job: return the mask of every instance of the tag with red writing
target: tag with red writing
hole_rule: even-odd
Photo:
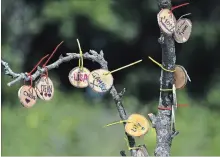
[[[42,76],[36,83],[35,88],[37,95],[40,99],[48,101],[51,100],[54,94],[54,88],[53,83],[50,78],[46,76]]]
[[[112,87],[113,83],[113,77],[109,71],[104,69],[97,69],[99,70],[95,70],[91,72],[88,78],[88,80],[90,88],[99,93],[102,93],[106,92]]]
[[[90,72],[87,68],[83,67],[82,69],[78,67],[77,67],[73,69],[72,69],[69,74],[69,80],[72,85],[78,88],[86,88],[88,85],[88,77],[90,73]]]
[[[157,15],[158,24],[162,31],[169,35],[172,35],[174,32],[176,23],[176,19],[172,12],[168,9],[162,9]]]
[[[36,103],[37,99],[37,95],[33,87],[32,87],[28,85],[24,85],[19,89],[18,96],[19,98],[21,103],[24,107],[29,108],[31,107]]]
[[[177,21],[175,30],[174,34],[174,38],[177,43],[186,43],[184,42],[188,41],[189,38],[191,34],[192,28],[192,23],[189,19],[185,18],[181,18],[183,19],[180,19]]]

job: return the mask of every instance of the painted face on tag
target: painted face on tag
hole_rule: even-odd
[[[177,21],[174,35],[174,38],[177,43],[186,43],[184,42],[188,41],[189,38],[191,34],[192,28],[192,24],[190,20],[185,18],[181,18],[183,19],[180,19]]]
[[[43,76],[37,81],[37,82],[35,86],[35,88],[37,95],[40,99],[48,101],[51,100],[54,94],[54,88],[53,83],[49,77]]]
[[[174,32],[175,31],[176,19],[172,12],[168,9],[162,9],[157,15],[158,24],[162,31],[169,35],[172,35]]]
[[[91,72],[88,79],[90,88],[94,90],[95,92],[102,93],[106,92],[112,87],[113,83],[113,77],[109,72],[108,70],[102,69],[97,69],[99,70],[95,70]]]
[[[149,124],[146,118],[143,116],[139,114],[133,114],[129,116],[128,121],[125,126],[125,131],[130,135],[134,137],[139,137],[144,135],[148,132],[149,128]]]
[[[79,67],[75,67],[77,68],[72,69],[69,74],[69,80],[72,85],[78,88],[86,88],[88,85],[88,77],[90,73],[90,71],[86,68],[83,67],[81,70]]]
[[[181,67],[183,66],[177,65],[176,64],[174,75],[175,86],[177,90],[178,89],[184,88],[187,82],[187,76],[183,68]]]
[[[20,90],[20,96],[19,98],[21,103],[24,107],[29,108],[31,107],[36,103],[37,99],[37,95],[33,87],[27,85],[23,85],[20,89],[19,92]]]

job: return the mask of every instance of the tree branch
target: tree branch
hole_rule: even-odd
[[[162,110],[158,109],[158,112],[156,117],[152,114],[148,114],[153,126],[156,130],[157,138],[157,142],[155,152],[154,151],[155,156],[169,156],[173,137],[179,133],[172,130],[171,129],[171,110]],[[160,43],[162,50],[162,66],[167,69],[170,70],[174,70],[175,68],[176,57],[175,52],[175,43],[173,37],[166,34],[161,31],[161,35],[158,41]],[[174,83],[174,75],[172,72],[168,72],[163,70],[161,70],[160,84],[160,88],[163,89],[172,89],[172,87]],[[173,103],[173,95],[172,91],[161,91],[160,94],[159,103],[158,108],[161,107],[165,108],[167,107],[171,108],[171,105],[175,105]],[[157,0],[158,5],[160,10],[161,9],[171,9],[171,0]]]
[[[10,86],[21,80],[29,81],[30,79],[35,80],[42,74],[47,70],[45,69],[51,70],[55,68],[58,68],[60,64],[65,63],[63,62],[68,62],[74,59],[79,59],[80,57],[80,55],[75,53],[67,53],[67,56],[63,57],[64,56],[60,56],[58,60],[51,64],[47,66],[45,67],[47,68],[40,68],[39,66],[37,70],[31,77],[26,74],[28,73],[14,73],[9,66],[8,63],[7,63],[2,60],[1,63],[4,66],[5,74],[11,76],[15,79],[7,84],[9,86]],[[125,93],[125,89],[123,89],[123,91],[119,93],[117,91],[114,86],[112,86],[110,92],[115,103],[120,116],[121,120],[127,120],[128,117],[125,110],[123,106],[122,99],[121,99],[124,93]],[[108,64],[104,57],[103,51],[100,51],[100,54],[93,50],[90,50],[90,51],[83,54],[83,58],[86,59],[99,63],[102,69],[104,69],[108,70]],[[129,146],[132,148],[133,147],[135,147],[135,139],[129,135],[125,132],[129,142]],[[132,149],[131,151],[131,155],[134,156],[136,156],[137,152],[137,150]]]

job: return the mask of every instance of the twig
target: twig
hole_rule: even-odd
[[[60,56],[58,60],[51,64],[43,68],[38,67],[37,71],[31,76],[33,81],[37,79],[40,75],[46,71],[46,69],[51,70],[55,68],[58,68],[60,64],[65,63],[63,62],[68,62],[74,59],[79,59],[80,55],[75,53],[67,53],[67,56],[63,57],[64,56]],[[125,110],[123,106],[122,99],[121,99],[124,93],[125,93],[125,89],[121,92],[119,94],[113,85],[109,93],[112,95],[114,101],[115,101],[117,109],[119,113],[121,120],[127,120],[128,117]],[[100,53],[95,52],[97,51],[91,50],[90,51],[83,54],[83,58],[86,59],[91,60],[95,62],[99,63],[102,69],[107,69],[108,71],[108,64],[106,60],[104,59],[104,55],[103,51],[100,51]],[[27,75],[27,73],[19,73],[21,74],[15,73],[13,72],[8,65],[9,64],[1,60],[2,65],[3,65],[5,70],[5,74],[11,76],[15,79],[7,84],[9,86],[10,86],[21,80],[29,81],[30,80],[30,76]],[[135,139],[127,134],[128,133],[125,133],[128,139],[130,148],[135,147]],[[131,155],[134,156],[136,156],[137,150],[132,149],[131,151]]]
[[[152,122],[154,128],[155,128],[157,136],[157,142],[154,154],[156,155],[154,156],[169,156],[170,154],[170,150],[173,137],[179,133],[177,132],[173,132],[171,129],[171,110],[162,110],[158,109],[157,117],[152,114],[149,114],[149,117]],[[163,67],[169,70],[174,70],[175,68],[176,57],[175,52],[175,44],[174,40],[172,36],[167,35],[161,31],[161,35],[158,41],[161,45],[162,51],[162,63]],[[160,87],[162,89],[172,89],[172,88],[174,81],[174,75],[172,72],[168,72],[163,70],[161,70]],[[158,107],[164,107],[162,108],[171,107],[172,104],[173,106],[173,96],[172,91],[161,91],[160,94],[159,103]],[[161,9],[165,9],[163,8],[171,9],[171,0],[157,0],[158,5],[160,10]]]

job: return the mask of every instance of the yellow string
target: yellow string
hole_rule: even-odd
[[[130,122],[127,120],[122,120],[115,122],[105,125],[104,127],[112,126],[113,125],[122,123],[126,122]]]
[[[115,72],[123,69],[134,65],[142,61],[143,60],[139,60],[137,61],[122,67],[114,70],[110,72],[103,74],[106,75],[107,75]]]
[[[124,138],[126,142],[128,149],[129,150],[135,149],[139,149],[141,147],[131,147],[130,148],[129,143],[127,138]]]
[[[175,70],[170,70],[166,69],[162,66],[163,65],[159,63],[149,56],[148,57],[149,59],[160,67],[165,71],[170,72],[175,72]]]
[[[173,89],[160,89],[160,91],[173,91]]]
[[[82,71],[83,67],[83,56],[80,44],[78,38],[77,41],[79,49],[80,56],[79,61],[79,67]]]

